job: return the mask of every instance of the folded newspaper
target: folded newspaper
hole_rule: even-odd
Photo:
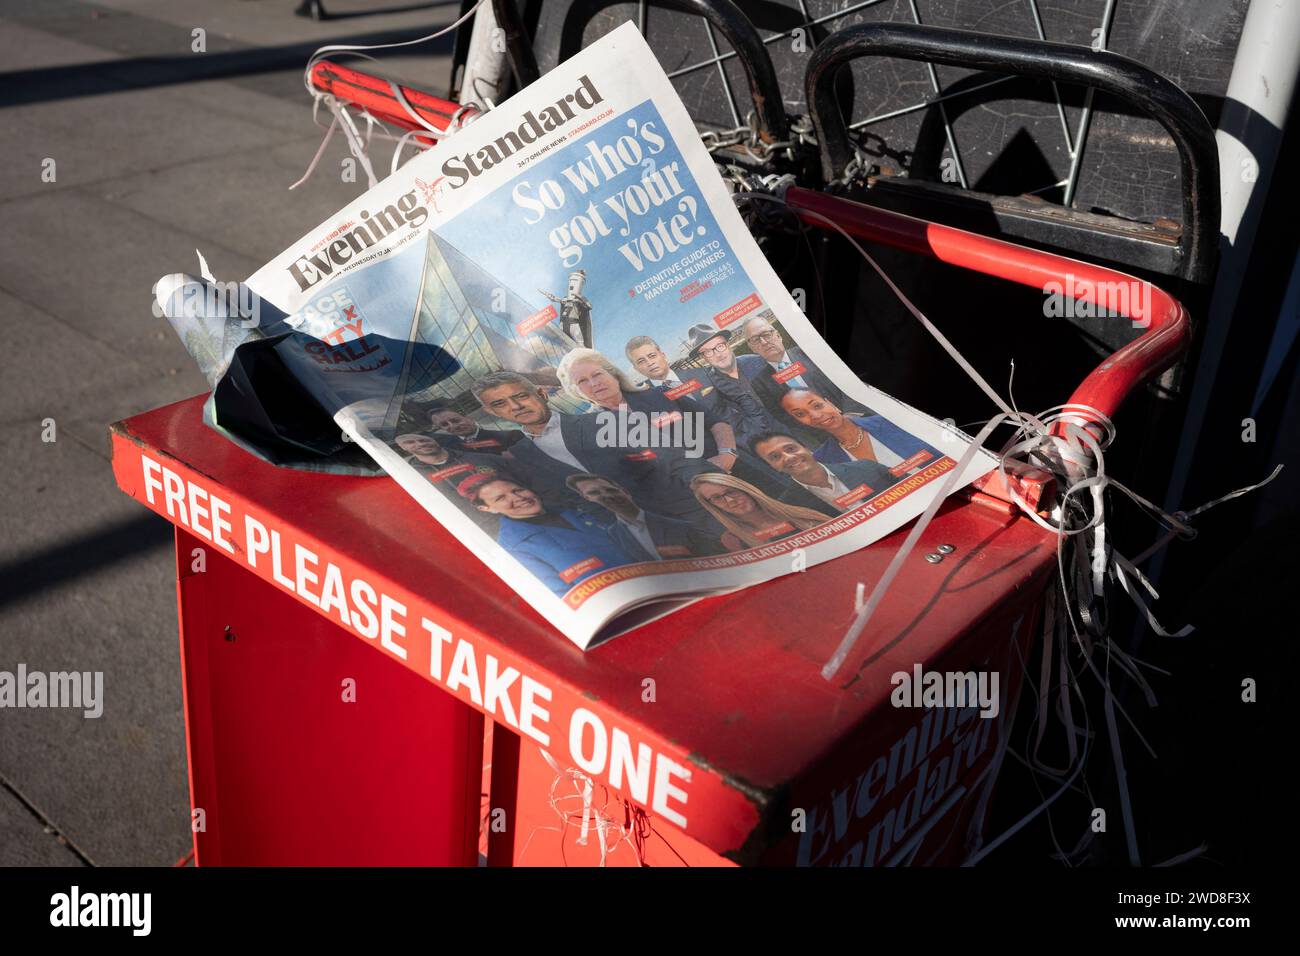
[[[394,480],[562,633],[583,648],[705,595],[752,585],[861,549],[919,515],[967,448],[969,438],[860,381],[817,334],[760,252],[670,82],[638,31],[629,22],[383,180],[253,275],[246,286],[281,313],[246,336],[273,348],[301,388]],[[158,303],[179,328],[185,276],[160,281]],[[955,488],[991,471],[993,458],[977,453]]]

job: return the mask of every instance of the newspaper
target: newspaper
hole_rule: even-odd
[[[583,649],[698,597],[760,583],[861,549],[919,515],[967,449],[967,436],[860,381],[814,331],[751,237],[688,114],[640,33],[628,22],[400,169],[251,276],[247,287],[283,311],[276,348],[286,366],[363,450],[480,560]],[[956,488],[992,470],[992,457],[975,454]]]

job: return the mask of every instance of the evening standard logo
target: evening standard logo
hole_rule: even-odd
[[[997,717],[999,710],[999,676],[997,672],[981,671],[924,671],[919,663],[914,665],[912,672],[899,671],[891,675],[890,682],[895,686],[890,698],[893,706],[901,708],[979,707],[979,717],[986,719]]]
[[[441,171],[451,189],[458,189],[474,178],[495,167],[540,138],[565,126],[577,116],[577,111],[587,111],[603,101],[603,97],[595,87],[588,75],[583,74],[575,92],[567,94],[537,114],[530,110],[525,112],[519,126],[475,151],[451,157],[442,164]]]
[[[880,864],[893,865],[907,859],[926,829],[925,822],[947,810],[963,779],[987,760],[998,722],[977,720],[976,708],[927,709],[918,723],[909,727],[854,777],[832,790],[824,800],[808,809],[806,827],[799,834],[795,865],[875,866]]]
[[[526,111],[518,127],[475,151],[448,158],[441,167],[442,177],[433,184],[419,184],[427,202],[434,185],[457,189],[542,137],[564,126],[582,111],[588,110],[604,100],[588,76],[583,75],[576,90],[536,114]],[[308,254],[301,255],[288,266],[288,271],[303,293],[329,277],[357,256],[384,240],[404,226],[416,230],[427,220],[429,213],[415,189],[377,211],[363,209],[358,213],[359,223]]]
[[[683,448],[687,458],[701,458],[704,452],[704,415],[700,412],[660,412],[648,413],[621,406],[616,412],[607,410],[596,413],[598,428],[595,445],[602,448]]]
[[[103,714],[103,672],[52,672],[28,671],[26,664],[19,663],[16,672],[0,671],[0,708],[58,708],[81,709],[85,718],[98,719]]]
[[[359,224],[326,243],[317,251],[300,256],[288,266],[288,271],[303,292],[332,275],[336,268],[346,265],[354,256],[367,250],[397,231],[404,225],[416,230],[428,219],[428,210],[420,201],[416,191],[412,190],[376,212],[364,209],[359,212]]]
[[[56,893],[51,898],[50,924],[54,927],[66,928],[93,927],[101,928],[122,927],[131,928],[133,936],[149,936],[151,929],[151,893],[82,893],[77,885],[73,885],[68,893]]]

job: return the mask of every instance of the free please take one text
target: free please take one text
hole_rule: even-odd
[[[327,560],[295,538],[295,532],[247,512],[175,470],[141,452],[142,486],[146,503],[270,581],[317,608],[360,637],[377,642],[383,650],[442,687],[550,751],[567,749],[570,765],[624,793],[664,819],[686,830],[691,769],[585,706],[558,700],[551,687],[422,614],[416,626],[410,626],[407,604],[348,568],[346,562]],[[557,741],[554,729],[566,726],[567,734]]]

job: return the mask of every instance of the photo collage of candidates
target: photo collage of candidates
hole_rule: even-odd
[[[689,327],[672,361],[664,343],[649,335],[632,336],[623,346],[624,369],[601,351],[577,346],[546,372],[500,369],[474,379],[470,394],[455,403],[406,400],[394,447],[469,517],[559,596],[592,574],[623,565],[741,551],[811,529],[861,505],[943,454],[847,396],[781,331],[770,310],[761,310],[728,329],[705,323]],[[564,407],[587,409],[578,414],[556,408],[551,398],[565,398]]]

